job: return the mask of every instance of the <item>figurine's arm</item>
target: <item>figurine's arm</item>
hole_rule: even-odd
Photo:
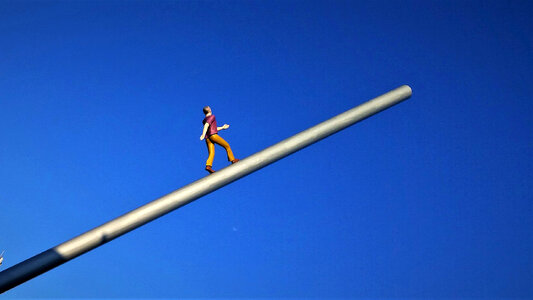
[[[217,130],[224,130],[230,127],[229,126],[228,124],[225,124],[221,127],[217,127]]]
[[[203,140],[204,139],[208,129],[209,125],[209,123],[205,123],[204,126],[202,134],[200,138],[200,140]]]

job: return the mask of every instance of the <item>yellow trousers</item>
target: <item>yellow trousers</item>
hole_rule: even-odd
[[[206,162],[206,166],[212,166],[214,158],[215,153],[215,149],[214,145],[215,143],[225,148],[225,149],[227,153],[228,161],[232,161],[235,159],[229,144],[222,138],[217,134],[215,134],[205,138],[208,150],[209,155],[207,160]]]

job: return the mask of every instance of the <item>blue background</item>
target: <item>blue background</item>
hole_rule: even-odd
[[[9,297],[244,298],[533,298],[533,101],[533,1],[70,1],[1,1],[0,10],[0,250],[6,249],[2,270],[204,176],[206,145],[200,139],[203,106],[210,105],[219,123],[232,125],[221,133],[240,159],[398,86],[408,83],[413,89],[413,98],[94,250],[4,294]],[[214,169],[228,165],[223,149],[217,148]]]

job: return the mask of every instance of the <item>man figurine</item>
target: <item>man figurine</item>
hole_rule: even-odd
[[[215,149],[214,145],[215,143],[225,148],[227,155],[228,159],[232,164],[237,162],[240,160],[235,158],[233,154],[229,144],[222,138],[218,135],[218,131],[227,129],[230,125],[225,124],[221,127],[217,127],[217,123],[214,115],[213,115],[210,107],[208,105],[202,109],[205,115],[203,122],[204,125],[202,134],[199,140],[203,140],[205,138],[208,150],[209,155],[207,160],[205,169],[210,173],[216,172],[212,168],[212,164],[214,159]]]

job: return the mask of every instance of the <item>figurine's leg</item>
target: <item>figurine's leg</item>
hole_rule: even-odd
[[[211,167],[213,163],[215,152],[215,148],[213,143],[211,140],[212,135],[211,137],[206,137],[205,139],[208,151],[208,158],[206,162],[206,166],[210,166]]]
[[[230,145],[222,138],[218,135],[212,135],[210,137],[212,141],[213,142],[225,148],[225,149],[227,153],[228,161],[232,161],[232,163],[235,159],[235,158],[231,149]]]

